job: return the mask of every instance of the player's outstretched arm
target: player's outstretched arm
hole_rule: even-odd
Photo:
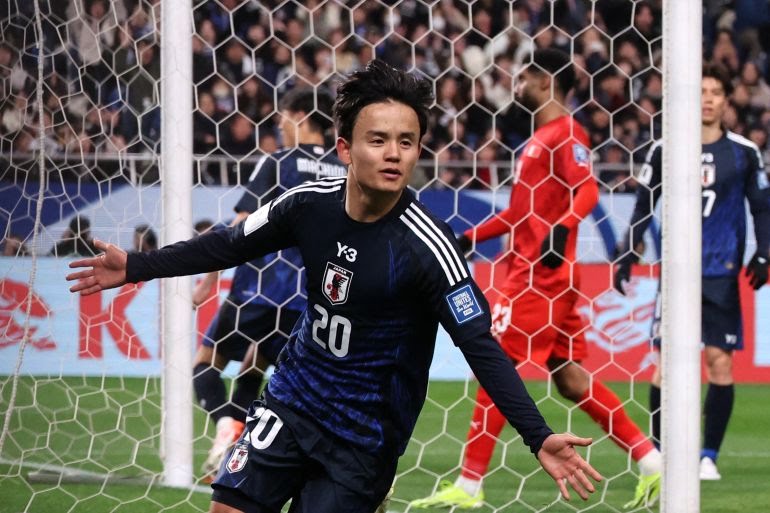
[[[77,281],[74,285],[70,287],[70,292],[78,292],[82,295],[89,295],[103,290],[121,286],[126,283],[127,253],[115,245],[94,239],[94,245],[104,253],[94,257],[77,260],[70,263],[69,268],[88,268],[84,270],[72,273],[66,276],[67,281]]]
[[[566,434],[553,434],[546,438],[537,455],[542,467],[556,482],[562,495],[566,500],[570,500],[570,495],[567,487],[568,483],[584,501],[588,498],[588,494],[596,491],[591,479],[599,483],[604,477],[577,453],[574,446],[587,446],[592,443],[592,439],[579,437],[564,433]]]

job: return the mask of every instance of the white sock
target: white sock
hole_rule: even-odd
[[[651,475],[662,471],[662,456],[658,449],[654,449],[649,452],[638,461],[638,464],[641,475]]]
[[[477,496],[481,490],[481,480],[477,480],[460,475],[455,482],[455,486],[456,486],[462,489],[467,493],[472,496]]]
[[[228,416],[224,416],[219,419],[216,423],[216,431],[219,432],[225,429],[229,429],[234,419],[232,417]]]

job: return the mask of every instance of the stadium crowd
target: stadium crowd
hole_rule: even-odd
[[[512,100],[516,71],[534,48],[555,47],[572,52],[580,83],[570,102],[576,117],[589,130],[600,180],[606,187],[621,191],[633,188],[629,163],[640,163],[652,138],[660,136],[661,89],[661,0],[633,2],[572,0],[509,2],[445,0],[433,3],[408,0],[389,10],[388,2],[319,1],[297,2],[223,0],[198,2],[194,11],[195,33],[192,37],[195,92],[194,150],[199,155],[254,156],[275,151],[281,143],[277,128],[276,98],[298,83],[333,88],[341,77],[376,56],[397,67],[409,69],[435,80],[436,101],[422,159],[436,159],[440,185],[482,187],[490,183],[491,161],[508,162],[532,131],[531,115]],[[45,72],[44,148],[49,155],[67,155],[157,152],[160,137],[159,64],[159,0],[74,0],[44,4]],[[770,116],[769,6],[765,1],[704,1],[704,58],[726,64],[733,76],[735,88],[724,122],[726,127],[753,140],[767,153]],[[0,45],[0,152],[30,152],[40,147],[38,111],[34,108],[38,50],[34,38],[34,3],[17,3],[18,13],[9,7],[1,21],[5,40]],[[472,167],[446,165],[456,161],[478,162],[475,178]],[[203,172],[200,179],[214,184],[219,175]],[[422,183],[434,179],[432,167]]]

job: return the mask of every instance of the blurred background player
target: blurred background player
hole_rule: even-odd
[[[293,248],[252,260],[236,268],[230,291],[209,328],[196,355],[194,365],[194,388],[199,402],[216,424],[216,436],[203,468],[208,475],[216,472],[227,450],[242,432],[248,407],[258,395],[264,372],[276,359],[306,305],[303,265],[299,251]],[[281,99],[279,128],[283,142],[283,149],[260,159],[248,181],[247,189],[235,207],[236,216],[230,225],[235,226],[256,210],[288,189],[306,181],[331,176],[344,177],[347,169],[324,145],[324,132],[332,126],[331,113],[333,97],[323,89],[299,88],[290,91]],[[198,305],[210,297],[219,277],[217,272],[208,275],[196,286],[192,300]],[[242,365],[233,387],[232,400],[228,404],[225,384],[220,374],[229,361],[241,361]]]
[[[770,188],[760,152],[754,143],[723,128],[721,123],[732,87],[727,71],[719,65],[707,64],[702,69],[702,154],[701,177],[703,189],[702,232],[702,342],[705,346],[708,384],[704,407],[705,425],[699,477],[704,480],[717,480],[721,478],[715,463],[723,440],[734,404],[733,351],[743,349],[743,338],[738,275],[742,266],[746,239],[746,216],[744,200],[748,198],[758,249],[744,270],[753,289],[759,289],[768,279],[768,254],[770,250]],[[656,203],[661,193],[662,144],[657,141],[650,149],[638,178],[641,185],[626,236],[618,250],[618,262],[614,277],[614,287],[625,295],[624,285],[630,278],[632,264],[638,262],[639,254],[628,250],[630,241],[637,248],[652,219]],[[655,368],[650,391],[650,410],[653,416],[653,439],[657,444],[660,439],[660,418],[661,376],[660,367]],[[659,336],[660,304],[658,300],[653,328],[654,345],[659,349],[661,342]]]
[[[586,372],[580,364],[587,354],[583,322],[577,310],[579,277],[574,266],[578,223],[592,211],[598,200],[598,188],[591,171],[589,141],[582,127],[572,119],[564,101],[575,82],[575,73],[568,54],[554,49],[540,49],[534,52],[531,63],[520,74],[516,91],[517,100],[533,114],[536,130],[520,156],[514,175],[509,207],[478,227],[466,231],[458,241],[465,252],[475,243],[510,234],[511,242],[506,280],[493,311],[493,329],[507,355],[517,363],[528,361],[549,369],[560,395],[574,402],[605,430],[639,464],[640,478],[635,497],[626,506],[634,507],[655,502],[659,493],[662,462],[660,453],[628,416],[616,394]],[[439,491],[429,497],[411,502],[413,507],[457,506],[463,508],[479,507],[483,501],[482,479],[486,473],[498,437],[504,425],[504,419],[484,388],[479,386],[460,476],[454,483],[443,482]]]
[[[58,257],[71,256],[93,256],[99,253],[94,245],[90,230],[91,222],[85,215],[77,215],[71,219],[68,227],[61,236],[61,238],[51,250],[49,255]]]
[[[135,226],[133,238],[133,247],[134,251],[141,252],[151,251],[152,250],[157,249],[158,245],[157,236],[154,230],[149,225],[143,224]]]
[[[14,234],[9,234],[2,240],[2,251],[0,252],[0,256],[13,257],[21,257],[30,256],[30,253],[26,245],[22,236]]]

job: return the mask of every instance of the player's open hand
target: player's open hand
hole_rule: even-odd
[[[537,455],[541,465],[544,469],[556,482],[562,495],[566,500],[570,500],[570,495],[567,487],[568,483],[580,496],[584,500],[588,499],[588,494],[595,492],[595,488],[589,477],[598,482],[604,478],[596,470],[577,453],[573,446],[587,446],[592,443],[592,439],[579,437],[565,433],[563,434],[552,434],[546,439]]]
[[[82,295],[89,295],[103,290],[121,286],[126,283],[127,252],[114,245],[95,239],[93,244],[104,253],[93,257],[70,262],[69,267],[74,268],[84,267],[88,269],[72,273],[66,276],[67,281],[78,281],[70,288],[70,292],[78,292]]]

